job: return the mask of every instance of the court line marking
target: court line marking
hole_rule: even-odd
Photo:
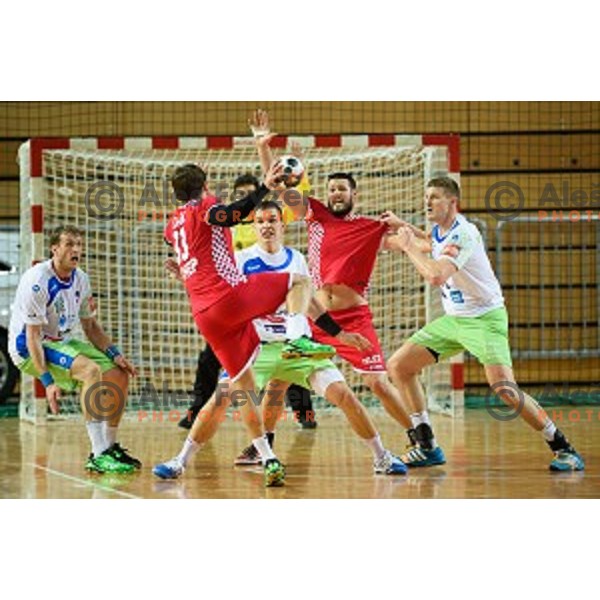
[[[67,474],[59,471],[33,463],[29,463],[29,466],[45,471],[53,475],[55,475],[71,481],[74,481],[88,487],[97,488],[106,491],[131,499],[142,499],[142,497],[118,490],[107,485],[100,484],[73,476]]]

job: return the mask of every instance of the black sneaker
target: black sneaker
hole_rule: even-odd
[[[128,453],[126,448],[122,448],[119,443],[114,443],[105,453],[109,453],[114,459],[123,464],[130,465],[136,469],[141,469],[142,463],[136,458],[135,458]]]

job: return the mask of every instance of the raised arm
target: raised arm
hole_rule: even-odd
[[[270,132],[269,117],[267,111],[258,108],[254,113],[248,122],[254,138],[263,174],[265,174],[269,171],[274,159],[270,146],[270,142],[276,134]]]
[[[281,178],[283,174],[283,166],[279,164],[274,164],[267,170],[263,184],[259,188],[243,198],[229,204],[217,204],[211,207],[207,213],[206,220],[209,224],[222,227],[232,227],[240,223],[249,216],[259,203],[268,195],[270,191],[277,189],[280,184]]]

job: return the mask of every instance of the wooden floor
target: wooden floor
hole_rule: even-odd
[[[127,417],[122,426],[121,442],[145,463],[141,472],[131,475],[88,475],[82,468],[90,447],[83,424],[78,420],[55,421],[39,429],[13,418],[0,420],[0,498],[395,498],[600,498],[600,409],[579,408],[580,420],[576,423],[570,409],[563,409],[563,423],[558,423],[586,459],[586,473],[555,474],[547,471],[551,454],[541,437],[520,421],[504,423],[494,420],[483,410],[470,410],[463,421],[433,416],[438,438],[449,460],[445,466],[410,471],[407,476],[393,477],[373,476],[370,453],[344,422],[342,415],[335,409],[318,412],[318,429],[304,432],[292,421],[282,422],[277,434],[276,451],[287,467],[288,477],[284,488],[264,489],[260,469],[232,467],[232,460],[247,442],[243,425],[228,418],[214,439],[196,458],[180,480],[171,482],[158,480],[151,473],[152,465],[177,453],[186,434],[172,422],[136,422],[135,417]],[[405,446],[405,435],[379,408],[371,411],[386,446],[399,454]]]

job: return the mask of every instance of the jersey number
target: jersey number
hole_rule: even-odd
[[[185,229],[175,229],[173,233],[174,239],[174,244],[175,248],[178,258],[180,264],[186,262],[189,257],[189,249],[186,237]]]

